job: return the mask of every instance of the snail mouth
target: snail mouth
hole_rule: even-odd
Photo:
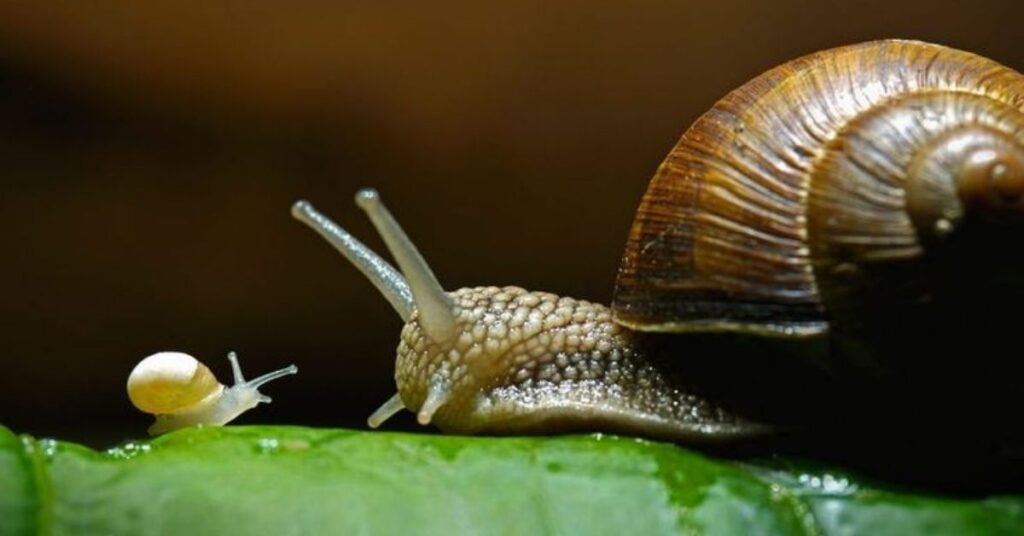
[[[375,429],[379,427],[390,418],[406,408],[405,404],[401,401],[401,395],[396,393],[387,401],[371,414],[367,421],[369,427]],[[436,413],[450,398],[448,392],[436,391],[432,391],[428,396],[417,412],[417,422],[422,425],[426,425],[430,424]]]
[[[417,422],[422,425],[431,424],[437,412],[451,400],[452,394],[449,382],[443,368],[434,374],[424,398],[418,410],[414,410],[417,416]],[[389,419],[404,409],[414,409],[415,404],[407,404],[403,401],[401,392],[395,394],[370,415],[367,421],[370,428],[377,428]]]

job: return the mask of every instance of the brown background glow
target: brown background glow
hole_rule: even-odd
[[[244,369],[254,375],[294,361],[301,373],[266,388],[276,402],[245,415],[240,421],[364,427],[365,416],[393,393],[392,366],[400,320],[367,281],[287,212],[294,199],[307,198],[377,250],[384,248],[351,199],[360,186],[376,186],[447,287],[507,283],[607,302],[632,213],[654,169],[688,124],[728,91],[776,64],[819,49],[884,37],[919,38],[973,51],[1024,70],[1024,4],[1018,0],[815,2],[666,1],[372,2],[104,2],[4,2],[0,16],[0,422],[18,431],[103,444],[143,434],[149,419],[130,408],[123,383],[138,358],[161,349],[178,349],[199,356],[225,381],[230,377],[224,353],[237,349]]]

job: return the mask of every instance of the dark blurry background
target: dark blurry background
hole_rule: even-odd
[[[294,362],[301,373],[267,387],[275,402],[243,416],[239,421],[363,427],[367,415],[393,393],[393,353],[401,323],[383,298],[326,244],[288,216],[292,201],[306,197],[377,250],[384,248],[351,199],[359,186],[376,186],[448,288],[482,284],[513,284],[607,302],[632,213],[651,173],[688,124],[726,93],[767,68],[818,49],[883,37],[921,38],[980,53],[1019,70],[1024,68],[1024,4],[1018,0],[975,1],[765,2],[711,1],[623,2],[591,1],[523,1],[482,6],[475,2],[99,2],[2,3],[0,17],[0,422],[20,432],[58,436],[100,446],[143,434],[150,419],[131,408],[123,389],[127,374],[141,357],[162,349],[184,350],[205,360],[224,382],[231,378],[224,354],[234,348],[250,376]]]

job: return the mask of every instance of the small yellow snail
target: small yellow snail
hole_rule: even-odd
[[[260,403],[270,403],[271,399],[258,391],[259,387],[274,379],[297,373],[297,367],[292,365],[248,381],[244,379],[235,352],[229,352],[227,356],[232,368],[234,385],[226,386],[220,384],[211,371],[192,356],[179,352],[165,351],[148,356],[138,363],[129,376],[127,383],[127,392],[132,403],[137,408],[156,417],[156,421],[147,431],[153,436],[193,425],[224,425]]]
[[[890,422],[890,431],[920,427],[970,437],[977,432],[1014,431],[1021,398],[1003,357],[1016,346],[1017,318],[997,313],[996,303],[1019,303],[1024,267],[1024,76],[983,57],[937,45],[894,40],[864,43],[813,54],[768,71],[726,96],[684,133],[652,179],[631,228],[611,307],[514,287],[465,288],[447,293],[373,190],[362,190],[355,200],[372,221],[397,262],[400,273],[303,200],[291,212],[332,244],[371,280],[404,320],[395,371],[398,392],[368,419],[373,428],[405,407],[417,413],[418,421],[455,432],[526,433],[570,430],[611,430],[685,441],[731,440],[766,431],[758,406],[805,413],[800,424]],[[809,381],[762,354],[781,341],[807,342],[834,383]],[[722,334],[761,340],[739,357],[698,342]],[[736,404],[729,386],[735,387],[748,404]]]

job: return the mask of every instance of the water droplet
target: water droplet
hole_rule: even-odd
[[[43,454],[47,459],[52,459],[55,455],[57,450],[58,444],[56,440],[50,439],[42,439],[37,442]]]
[[[846,477],[825,473],[821,475],[807,474],[799,474],[798,482],[807,487],[825,493],[835,495],[848,495],[858,491],[858,487],[849,481]]]
[[[280,445],[279,439],[274,438],[262,438],[257,441],[258,452],[265,454],[273,454],[279,451]]]
[[[147,453],[151,451],[151,446],[147,443],[138,443],[130,441],[119,446],[114,447],[107,450],[106,454],[116,459],[131,459],[139,455]]]

